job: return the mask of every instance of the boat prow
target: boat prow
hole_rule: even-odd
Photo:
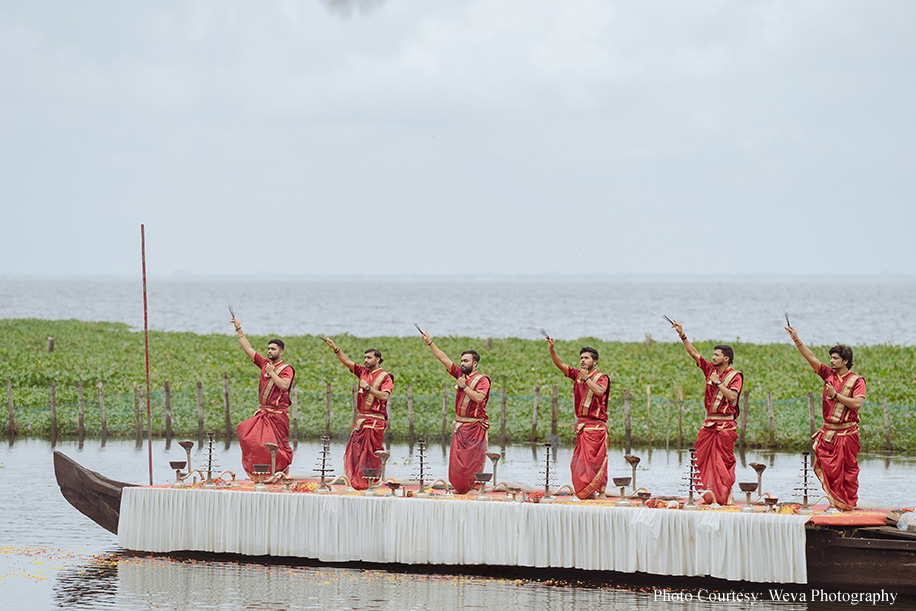
[[[55,475],[62,494],[73,507],[113,534],[117,534],[121,503],[121,489],[135,485],[110,479],[94,471],[87,469],[59,451],[53,451],[53,458]]]

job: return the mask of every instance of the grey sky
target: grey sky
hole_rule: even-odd
[[[708,273],[913,273],[916,164],[916,80],[914,76],[916,2],[726,2],[366,1],[348,13],[323,2],[0,2],[0,274],[124,274],[138,271],[139,224],[146,223],[150,269],[159,273],[437,273],[441,272]]]

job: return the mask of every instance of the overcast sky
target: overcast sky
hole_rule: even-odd
[[[432,1],[60,2],[0,0],[0,274],[131,274],[139,271],[139,225],[146,223],[148,268],[154,273],[496,273],[913,274],[916,143],[916,2],[788,2]]]

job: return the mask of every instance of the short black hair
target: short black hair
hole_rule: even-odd
[[[364,350],[364,354],[368,354],[372,353],[374,356],[378,358],[380,365],[384,360],[381,355],[380,351],[374,348]]]
[[[729,365],[734,364],[734,352],[733,348],[729,345],[723,344],[714,346],[714,350],[720,350],[724,356],[728,357],[729,361]]]
[[[280,351],[285,350],[285,344],[282,339],[274,338],[273,338],[268,341],[268,346],[271,344],[275,344],[282,350]]]
[[[474,350],[466,350],[461,353],[462,357],[466,354],[467,354],[471,355],[473,360],[475,363],[479,363],[480,359],[480,355]]]
[[[852,349],[847,346],[843,345],[836,345],[830,349],[827,354],[837,354],[842,360],[847,361],[847,368],[851,369],[853,365],[853,353]]]
[[[595,361],[599,361],[599,355],[598,351],[594,348],[589,346],[586,346],[580,349],[580,356],[585,353],[590,353],[593,357]]]

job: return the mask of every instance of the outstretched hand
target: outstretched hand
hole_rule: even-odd
[[[328,337],[324,337],[323,339],[328,346],[333,350],[336,352],[337,351],[337,347],[333,340],[332,340]]]
[[[675,320],[672,320],[671,325],[672,327],[677,333],[680,336],[684,335],[682,325]]]
[[[421,337],[427,344],[428,345],[432,343],[429,333],[425,331],[421,333]]]
[[[785,327],[785,329],[788,334],[789,334],[793,341],[793,342],[798,343],[799,339],[797,333],[793,327],[789,326]]]

